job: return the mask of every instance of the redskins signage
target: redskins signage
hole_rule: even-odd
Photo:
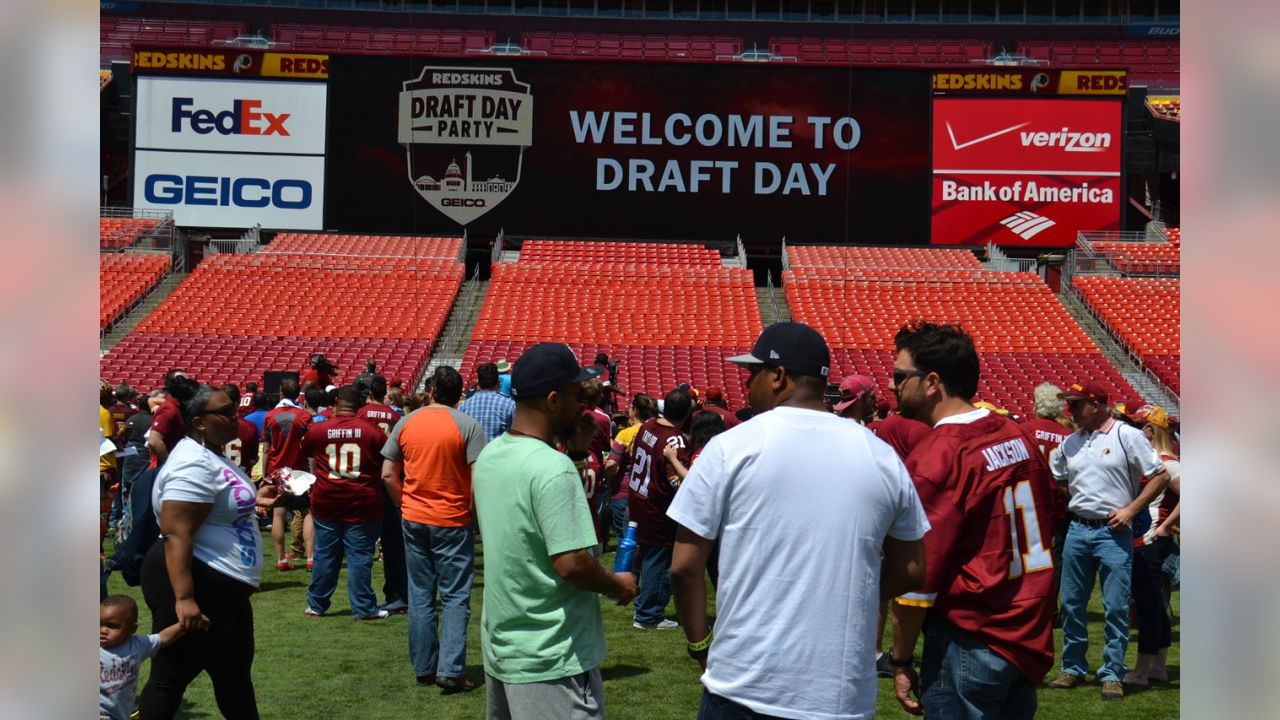
[[[1120,101],[1059,100],[938,99],[934,103],[933,138],[932,243],[948,245],[980,245],[989,242],[1007,246],[1073,246],[1078,231],[1119,230],[1122,125]]]
[[[739,235],[747,242],[863,242],[919,244],[927,243],[929,71],[914,69],[870,69],[603,62],[591,64],[540,60],[430,60],[408,64],[403,57],[334,57],[330,67],[326,225],[353,232],[494,233],[539,236],[730,240]]]
[[[191,76],[195,75],[218,76],[261,77],[287,79],[322,80],[328,77],[329,56],[321,54],[268,52],[238,48],[212,49],[138,48],[133,51],[132,68],[135,73],[142,75],[163,74]]]
[[[933,73],[933,90],[936,95],[1032,95],[1037,96],[1084,95],[1124,96],[1127,92],[1127,72],[1123,70],[1074,71],[1028,68],[984,68],[937,71]]]
[[[528,84],[518,81],[512,69],[424,67],[416,79],[405,82],[399,97],[398,140],[405,147],[410,182],[418,194],[439,211],[463,227],[500,204],[519,184],[525,150],[533,143],[533,99]]]

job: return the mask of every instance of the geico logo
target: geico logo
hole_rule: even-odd
[[[487,203],[484,199],[474,198],[444,198],[440,201],[443,206],[454,207],[486,207]]]
[[[134,52],[134,63],[135,68],[156,69],[210,70],[219,71],[226,69],[226,58],[221,54],[142,52]]]
[[[281,73],[306,74],[304,75],[324,74],[328,72],[328,59],[301,57],[283,57],[278,61]]]
[[[1074,132],[1063,126],[1060,131],[1050,132],[1021,132],[1020,136],[1023,147],[1040,147],[1061,148],[1066,152],[1100,152],[1112,145],[1112,137],[1110,133]]]
[[[209,110],[192,110],[193,98],[176,96],[172,101],[171,132],[180,133],[185,120],[195,133],[203,135],[216,131],[222,135],[273,135],[290,136],[284,124],[291,114],[259,112],[263,101],[256,99],[234,100],[232,109],[216,113]]]
[[[1077,76],[1077,90],[1090,90],[1099,91],[1104,90],[1109,91],[1123,89],[1127,88],[1127,77],[1114,75],[1102,75],[1085,75]]]
[[[312,205],[312,183],[297,179],[282,179],[274,181],[261,178],[239,178],[204,176],[184,176],[165,174],[154,174],[147,177],[144,184],[144,195],[148,203],[163,205],[213,206],[253,208],[306,209]]]

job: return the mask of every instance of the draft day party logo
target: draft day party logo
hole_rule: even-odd
[[[399,98],[398,139],[406,149],[409,181],[425,201],[460,225],[467,225],[499,205],[519,184],[524,151],[533,143],[533,100],[529,84],[518,81],[512,69],[449,67],[424,67],[417,79],[404,82]]]

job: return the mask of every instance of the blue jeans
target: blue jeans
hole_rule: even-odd
[[[639,550],[641,568],[639,592],[635,599],[634,621],[647,626],[661,622],[665,616],[665,609],[671,597],[670,582],[670,569],[673,550],[671,546],[652,546],[640,545]]]
[[[306,601],[312,609],[326,613],[336,588],[345,550],[348,568],[347,586],[352,615],[357,618],[373,615],[377,611],[376,600],[371,584],[371,573],[375,544],[381,529],[381,522],[347,523],[325,521],[313,515],[314,535],[314,567]]]
[[[1035,715],[1037,707],[1036,687],[1019,669],[972,634],[964,631],[942,618],[930,617],[926,624],[920,679],[920,699],[927,717],[974,720],[1031,720]]]
[[[470,599],[474,569],[474,532],[472,526],[454,527],[440,527],[402,520],[408,581],[408,627],[410,658],[415,676],[434,675],[454,679],[464,673],[466,656],[467,628],[471,612]],[[442,607],[437,639],[437,620],[436,597],[438,591]]]
[[[704,689],[697,720],[782,720],[776,716],[771,716],[757,713],[742,705],[720,696],[712,694]]]
[[[628,524],[629,501],[626,497],[619,499],[611,499],[607,501],[607,510],[610,516],[610,523],[614,534],[617,541],[621,541],[625,534]]]
[[[1095,575],[1100,575],[1105,616],[1103,666],[1096,672],[1099,681],[1120,681],[1126,673],[1125,657],[1129,636],[1129,606],[1132,571],[1132,532],[1127,528],[1113,531],[1106,526],[1094,529],[1074,520],[1069,527],[1063,553],[1061,604],[1063,640],[1062,671],[1083,677],[1087,675],[1086,653],[1088,646],[1087,623],[1087,607],[1093,590]]]
[[[407,602],[407,582],[405,562],[404,540],[400,510],[391,500],[386,490],[382,488],[384,511],[381,535],[384,582],[383,589],[384,603]]]

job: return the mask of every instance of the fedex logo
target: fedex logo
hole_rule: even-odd
[[[290,136],[285,122],[291,117],[291,113],[271,113],[261,111],[262,101],[257,99],[234,99],[232,109],[219,112],[203,109],[193,109],[194,99],[189,97],[176,97],[172,99],[171,129],[172,133],[182,133],[184,124],[197,134],[206,135],[215,131],[222,135],[252,135],[265,136],[269,135]]]

